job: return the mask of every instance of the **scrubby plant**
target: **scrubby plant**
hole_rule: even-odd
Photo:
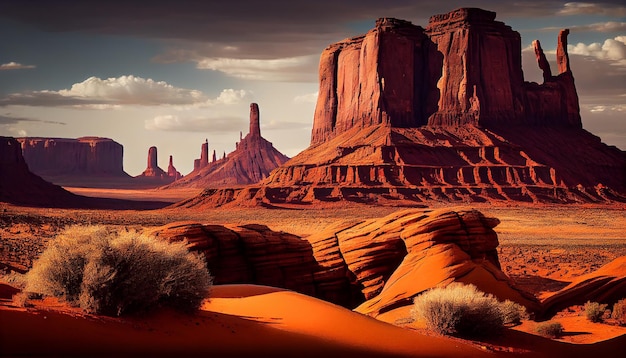
[[[593,302],[587,301],[584,306],[585,315],[589,321],[594,322],[602,322],[604,314],[608,306],[607,304],[601,304],[597,302]]]
[[[540,323],[536,327],[536,332],[545,337],[552,338],[558,338],[562,336],[564,331],[562,326],[560,322],[554,321],[548,321]]]
[[[486,335],[496,333],[504,327],[504,321],[501,304],[494,296],[480,291],[473,285],[466,285],[459,283],[453,283],[445,287],[433,288],[416,297],[412,311],[413,317],[417,320],[421,319],[425,321],[427,328],[436,332],[447,335],[474,336]]]
[[[109,315],[119,315],[146,311],[159,306],[164,305],[187,311],[197,309],[210,290],[212,279],[209,274],[203,256],[188,251],[185,242],[169,243],[132,231],[115,231],[102,226],[75,227],[66,230],[55,239],[33,265],[33,269],[26,275],[26,291],[59,297],[74,305],[79,306],[88,312]]]
[[[500,303],[500,311],[502,315],[503,321],[505,325],[516,325],[521,324],[521,321],[530,318],[525,307],[515,302],[508,300],[504,300],[506,301]]]
[[[626,298],[625,298],[616,302],[613,306],[611,317],[616,320],[617,323],[621,325],[626,325]]]

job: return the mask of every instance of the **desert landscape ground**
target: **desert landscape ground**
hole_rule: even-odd
[[[623,353],[626,328],[610,322],[592,324],[582,315],[582,306],[570,307],[555,314],[567,333],[557,341],[544,338],[534,332],[535,322],[527,320],[498,337],[479,341],[454,339],[434,335],[418,324],[405,323],[410,313],[406,308],[383,315],[377,321],[316,299],[275,288],[256,286],[215,286],[210,299],[196,315],[189,316],[167,311],[147,317],[118,319],[87,315],[53,299],[33,302],[35,307],[16,307],[11,298],[12,290],[5,274],[1,307],[3,355],[88,354],[95,352],[106,354],[137,353],[157,354],[194,353],[210,351],[233,356],[262,352],[276,356],[334,354],[370,356],[474,356],[508,354],[586,356],[601,349],[603,356],[619,356]],[[540,298],[560,290],[581,275],[588,274],[626,253],[626,207],[622,205],[487,205],[473,204],[468,206],[501,220],[496,230],[500,244],[497,250],[502,269],[520,288]],[[276,231],[284,231],[306,237],[340,221],[351,221],[382,217],[406,207],[376,207],[358,204],[321,208],[253,208],[198,210],[189,209],[129,210],[96,210],[35,208],[1,204],[0,259],[4,272],[25,272],[51,239],[65,227],[74,224],[99,224],[144,230],[174,222],[194,222],[237,225],[264,224]],[[128,196],[138,201],[154,196],[154,190],[135,190]],[[110,190],[90,189],[90,195],[110,196]],[[162,197],[174,198],[190,193],[171,190]],[[64,330],[81,331],[80,338],[65,336]],[[204,333],[214,338],[202,344],[200,338]],[[36,346],[25,343],[33,339],[39,342]]]
[[[626,152],[583,129],[580,104],[568,53],[568,29],[561,29],[556,37],[556,69],[554,73],[538,39],[531,46],[544,82],[529,82],[523,77],[521,35],[495,17],[497,13],[472,7],[430,16],[426,28],[392,17],[379,18],[368,32],[333,43],[323,50],[319,64],[319,87],[309,146],[290,159],[262,137],[259,104],[250,103],[248,135],[240,133],[233,152],[209,156],[209,141],[205,138],[191,172],[182,176],[170,156],[167,171],[158,166],[157,146],[149,147],[146,171],[133,178],[123,170],[124,146],[110,138],[0,137],[0,356],[62,356],[447,357],[626,357]]]

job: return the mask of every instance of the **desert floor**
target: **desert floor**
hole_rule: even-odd
[[[334,352],[357,354],[417,356],[439,352],[438,356],[454,356],[462,350],[469,356],[482,355],[486,351],[498,354],[537,353],[532,347],[544,347],[539,350],[549,356],[559,356],[563,353],[583,357],[597,349],[619,357],[624,351],[626,328],[613,325],[590,323],[580,315],[580,306],[558,314],[566,332],[578,332],[564,337],[558,341],[545,339],[532,334],[535,322],[525,322],[495,342],[475,342],[431,336],[420,327],[406,327],[402,329],[365,317],[359,318],[357,314],[305,296],[251,286],[218,288],[197,318],[173,318],[176,326],[184,332],[196,326],[203,326],[202,333],[211,334],[218,328],[223,339],[218,352],[241,339],[252,347],[261,344],[261,351],[273,354],[297,351],[299,345],[310,350],[312,356]],[[626,205],[585,205],[555,206],[474,204],[461,207],[478,209],[488,216],[497,217],[502,222],[495,229],[500,240],[499,257],[503,271],[513,279],[519,287],[541,297],[565,287],[576,277],[591,272],[618,257],[626,255]],[[407,207],[374,207],[362,205],[340,205],[323,208],[279,208],[165,209],[145,211],[78,210],[19,207],[0,203],[0,270],[25,272],[45,247],[47,241],[66,226],[74,224],[101,224],[138,228],[154,227],[177,221],[192,221],[217,224],[236,224],[261,223],[271,228],[305,236],[338,221],[353,221],[384,216]],[[9,295],[4,292],[4,307],[0,320],[19,320],[26,322],[14,329],[3,328],[0,332],[0,341],[30,330],[29,324],[43,324],[45,317],[55,317],[70,328],[100,331],[107,319],[92,317],[80,324],[69,318],[82,315],[76,312],[65,318],[52,314],[55,305],[27,309],[10,306]],[[171,329],[158,328],[169,312],[142,323],[114,320],[110,324],[119,328],[114,335],[137,334],[137,351],[149,346],[149,341],[163,339],[162,345],[171,349],[185,340]],[[69,188],[77,194],[138,200],[174,201],[190,196],[191,191],[117,190]],[[284,350],[242,336],[264,331],[277,339],[286,340]],[[296,314],[306,311],[305,307],[326,310],[328,322],[300,321]],[[336,328],[331,336],[325,332],[336,318],[352,322]],[[370,345],[375,335],[395,337],[388,342]],[[282,300],[286,302],[279,311],[260,308]],[[249,311],[245,304],[253,301],[257,311]],[[425,348],[418,354],[413,353],[418,342]],[[104,347],[108,344],[106,340],[92,343]],[[286,309],[290,304],[298,308],[295,313]],[[229,330],[233,331],[230,340],[223,336]],[[360,332],[369,328],[374,336]],[[45,352],[34,349],[29,353],[40,354]],[[88,349],[79,344],[75,349]],[[571,343],[579,348],[570,350]]]

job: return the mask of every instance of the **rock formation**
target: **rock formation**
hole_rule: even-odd
[[[271,171],[289,159],[273,147],[273,145],[261,136],[259,106],[253,102],[250,106],[250,132],[246,137],[241,139],[236,145],[236,150],[224,156],[220,160],[216,160],[216,153],[213,151],[213,161],[208,163],[208,141],[203,144],[201,158],[194,161],[194,171],[188,174],[184,178],[173,183],[170,187],[210,187],[239,186],[256,183],[268,177]]]
[[[169,163],[168,167],[167,176],[176,180],[180,179],[182,177],[181,173],[177,171],[173,164],[173,157],[171,154],[169,158]]]
[[[59,186],[46,181],[39,176],[31,172],[22,154],[23,142],[12,137],[0,137],[0,202],[5,202],[17,205],[43,207],[68,208],[85,208],[119,210],[128,210],[155,209],[164,207],[170,203],[114,199],[85,197],[71,193]]]
[[[140,177],[166,178],[168,177],[168,173],[166,172],[158,166],[158,160],[157,147],[153,146],[149,148],[147,162],[147,167],[141,175],[140,173]]]
[[[320,88],[312,129],[311,146],[274,171],[267,179],[255,186],[217,191],[211,189],[185,204],[215,206],[234,202],[236,206],[252,203],[322,203],[326,201],[348,200],[372,203],[440,201],[475,201],[580,202],[626,201],[626,156],[623,151],[606,145],[582,128],[576,89],[567,54],[567,29],[559,33],[557,51],[558,75],[553,75],[539,43],[534,42],[538,63],[544,74],[543,84],[525,82],[521,66],[521,35],[502,22],[495,21],[495,13],[475,8],[463,8],[444,14],[432,16],[426,29],[402,20],[384,18],[377,21],[375,27],[364,35],[344,40],[325,49],[320,58]]]
[[[59,186],[50,183],[31,172],[22,154],[22,148],[23,142],[10,137],[0,137],[0,202],[6,202],[19,205],[42,206],[70,206],[77,201],[79,197],[65,190]]]
[[[340,223],[305,239],[286,233],[273,231],[262,225],[224,226],[185,222],[171,224],[152,230],[152,234],[169,241],[188,240],[191,250],[203,252],[216,284],[251,283],[287,288],[352,308],[360,304],[357,311],[374,316],[389,309],[412,304],[411,298],[429,288],[456,281],[475,284],[482,290],[492,293],[501,299],[511,299],[533,310],[538,308],[537,301],[512,287],[507,277],[500,270],[496,248],[498,244],[497,236],[493,229],[498,223],[497,219],[487,218],[477,211],[452,211],[447,210],[412,210],[395,213],[384,218],[352,223]]]
[[[65,138],[52,138],[24,137],[16,139],[20,142],[24,159],[32,172],[46,178],[63,176],[88,177],[100,176],[129,178],[128,174],[123,171],[123,146],[109,138],[91,137],[83,137],[75,139]]]

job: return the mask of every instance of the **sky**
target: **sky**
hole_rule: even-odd
[[[352,0],[278,1],[233,0],[227,1],[178,0],[174,1],[0,0],[0,136],[28,136],[75,138],[83,136],[109,137],[124,146],[124,170],[134,176],[146,169],[148,147],[158,146],[159,167],[167,168],[169,154],[174,156],[174,164],[182,174],[189,173],[205,139],[219,155],[233,151],[240,131],[247,135],[250,102],[259,103],[262,135],[284,154],[293,157],[309,145],[318,85],[318,64],[321,51],[332,43],[367,32],[379,17],[397,17],[426,28],[430,15],[445,13],[460,7],[478,7],[497,12],[496,20],[506,23],[521,34],[524,80],[542,82],[530,44],[538,38],[556,73],[555,50],[559,29],[570,28],[569,49],[571,65],[580,99],[583,127],[601,138],[603,142],[626,150],[626,8],[623,1],[577,2],[533,0],[529,1]]]

